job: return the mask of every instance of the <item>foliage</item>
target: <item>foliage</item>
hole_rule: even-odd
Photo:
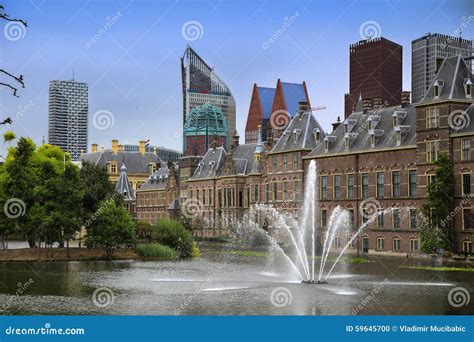
[[[100,205],[100,210],[96,218],[94,225],[89,227],[86,238],[86,245],[93,247],[100,247],[104,249],[104,253],[107,258],[112,259],[115,248],[124,245],[128,246],[136,244],[136,226],[127,210],[121,205],[114,201],[103,201]]]
[[[81,187],[84,192],[82,203],[86,216],[89,216],[99,209],[98,204],[102,201],[115,195],[114,186],[109,180],[106,166],[100,166],[87,162],[83,162],[79,172]]]
[[[424,252],[433,252],[440,249],[454,251],[454,231],[452,221],[447,219],[450,215],[453,209],[454,193],[455,182],[454,169],[452,162],[445,154],[440,154],[435,164],[437,168],[436,175],[436,179],[429,184],[428,189],[428,193],[426,201],[423,207],[423,213],[428,219],[422,227],[421,238],[421,250]]]
[[[138,255],[145,259],[177,259],[177,252],[173,249],[167,246],[156,243],[151,244],[141,244],[137,246],[135,250]]]
[[[201,252],[196,242],[194,241],[193,240],[192,246],[191,257],[199,257],[201,256]]]
[[[157,242],[168,246],[172,248],[177,251],[179,257],[183,258],[192,257],[193,253],[193,239],[191,234],[179,221],[170,219],[161,219],[156,222],[155,227],[155,238]]]
[[[6,143],[11,143],[15,138],[16,140],[16,136],[14,132],[10,131],[6,131],[3,135],[4,141]]]

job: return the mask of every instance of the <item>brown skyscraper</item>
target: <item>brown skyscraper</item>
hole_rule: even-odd
[[[380,105],[389,106],[397,105],[401,103],[402,80],[402,46],[381,37],[369,40],[363,40],[350,45],[350,83],[349,94],[345,94],[345,116],[347,117],[354,109],[360,96],[365,100],[370,100],[372,104],[377,103]]]

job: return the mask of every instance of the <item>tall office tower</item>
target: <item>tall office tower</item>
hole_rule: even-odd
[[[472,45],[473,41],[456,37],[436,33],[434,34],[429,33],[424,36],[412,41],[412,70],[411,74],[412,80],[412,102],[417,103],[423,98],[427,90],[434,80],[436,73],[442,62],[445,58],[460,55],[464,57],[472,57]],[[469,67],[472,68],[472,60],[466,60]]]
[[[236,106],[234,98],[229,88],[216,74],[213,68],[208,65],[190,46],[188,46],[181,60],[183,100],[183,131],[185,133],[192,110],[205,104],[217,107],[222,113],[226,119],[227,130],[224,148],[229,149],[232,137],[236,130]],[[189,148],[186,144],[186,140],[183,133],[183,151],[186,156],[189,151],[203,150],[200,148]],[[202,134],[206,135],[212,134],[206,129],[197,129]],[[201,141],[212,141],[213,137],[207,136]],[[197,125],[194,121],[192,125]]]
[[[364,100],[369,100],[373,102],[381,102],[385,107],[401,104],[402,78],[402,46],[384,38],[380,37],[375,39],[363,40],[350,45],[350,79],[349,94],[345,94],[345,116],[350,115],[356,106],[360,96]]]
[[[55,80],[50,82],[49,93],[49,120],[48,139],[50,144],[58,146],[63,150],[70,153],[72,160],[76,161],[80,159],[81,153],[87,152],[88,138],[88,86],[86,83],[74,81],[63,81]]]

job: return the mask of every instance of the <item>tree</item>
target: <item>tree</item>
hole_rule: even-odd
[[[109,180],[107,169],[105,166],[98,166],[89,162],[83,162],[79,174],[81,186],[84,192],[82,205],[84,209],[84,214],[86,217],[92,215],[98,210],[100,202],[115,195],[115,190],[113,185]]]
[[[135,224],[128,212],[121,204],[114,201],[102,201],[99,206],[96,219],[93,225],[88,227],[86,239],[86,245],[90,247],[100,247],[104,249],[104,254],[108,259],[112,259],[115,249],[121,245],[135,245],[136,241],[136,229]]]
[[[10,145],[12,140],[16,139],[16,135],[12,131],[8,131],[3,134],[4,142],[9,144]]]
[[[421,236],[421,249],[425,252],[433,252],[438,249],[444,249],[450,251],[454,251],[455,247],[454,231],[452,222],[449,218],[453,209],[455,181],[453,162],[444,154],[440,154],[435,164],[437,168],[435,179],[428,185],[428,195],[423,208],[424,215],[428,218],[422,229]]]

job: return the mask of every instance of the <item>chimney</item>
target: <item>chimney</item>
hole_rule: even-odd
[[[377,109],[383,108],[383,104],[382,99],[381,97],[377,97],[373,99],[373,109],[375,110],[379,110]]]
[[[298,113],[300,116],[305,113],[308,112],[309,106],[308,102],[306,101],[300,101],[298,104]]]
[[[239,144],[239,136],[238,134],[236,130],[233,136],[233,139],[232,144],[233,148],[237,147]]]
[[[123,152],[123,145],[121,144],[118,145],[118,150],[119,152]]]
[[[332,124],[333,128],[333,132],[334,131],[340,126],[341,122],[341,120],[339,116],[338,117],[336,122]]]
[[[146,141],[142,140],[140,141],[139,142],[139,151],[141,155],[145,155],[145,145]]]
[[[105,150],[105,149],[104,145],[101,145],[101,152],[104,152]]]
[[[411,102],[411,92],[409,91],[402,91],[401,94],[401,106],[404,108],[408,106]]]
[[[154,156],[155,155],[157,155],[157,150],[156,145],[153,149]]]
[[[119,149],[118,148],[118,140],[112,140],[112,151],[113,153],[117,153]]]
[[[372,100],[370,99],[364,99],[362,102],[363,109],[363,113],[366,113],[372,109]]]
[[[94,143],[91,145],[91,152],[93,153],[97,153],[98,149],[98,144]]]

